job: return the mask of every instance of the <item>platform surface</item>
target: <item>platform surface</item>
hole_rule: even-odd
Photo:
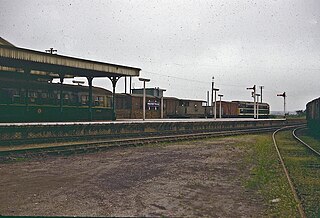
[[[142,119],[120,119],[116,121],[99,121],[77,122],[39,122],[17,123],[0,123],[0,127],[3,126],[30,126],[41,125],[45,126],[48,125],[78,125],[99,124],[112,124],[131,123],[165,123],[165,122],[169,123],[174,122],[174,123],[181,122],[231,122],[237,121],[241,122],[248,121],[282,121],[286,119],[264,119],[242,118],[221,118],[223,119],[217,118],[218,119],[210,118],[198,118],[196,119],[147,119],[143,121]]]

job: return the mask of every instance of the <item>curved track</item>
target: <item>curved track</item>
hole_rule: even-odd
[[[308,144],[298,137],[296,133],[298,131],[296,130],[306,129],[306,127],[297,127],[299,128],[295,128],[292,133],[293,137],[298,141],[305,146],[310,150],[316,155],[320,157],[320,152],[315,150],[316,149],[314,149]]]
[[[301,200],[299,198],[297,192],[291,179],[288,171],[283,159],[282,154],[281,154],[275,137],[278,132],[282,130],[289,129],[288,127],[282,127],[284,128],[277,129],[272,135],[272,137],[274,144],[276,150],[281,164],[288,182],[292,193],[296,202],[298,206],[298,210],[301,217],[305,218],[306,216],[306,215],[302,206]],[[296,140],[297,139],[300,142],[306,146],[310,149],[311,148],[314,152],[314,149],[313,149],[308,145],[296,136],[295,131],[298,129],[305,128],[305,126],[301,127],[299,127],[295,128],[292,132],[292,134]]]

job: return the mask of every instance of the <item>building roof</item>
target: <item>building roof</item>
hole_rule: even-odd
[[[119,77],[124,76],[139,76],[140,68],[126,66],[108,63],[95,61],[60,55],[47,53],[33,50],[15,47],[10,43],[2,38],[1,37],[0,44],[0,66],[11,67],[9,68],[28,69],[33,70],[31,73],[45,74],[46,75],[53,78],[59,77],[59,74],[63,74],[66,77],[73,77],[77,76],[82,77],[108,77],[115,76]]]
[[[201,102],[207,102],[204,100],[190,99],[180,99],[178,100],[184,101],[188,101]]]
[[[146,92],[148,90],[153,90],[166,91],[166,89],[162,89],[157,87],[155,88],[145,88]],[[132,91],[136,90],[140,90],[138,91],[145,89],[143,88],[136,88],[132,89]]]
[[[8,46],[15,47],[15,46],[6,40],[1,37],[0,38],[0,45]]]
[[[236,100],[238,101],[230,101],[233,103],[241,103],[250,104],[254,104],[254,102],[252,101],[240,101]],[[264,102],[263,103],[259,102],[258,101],[259,105],[270,105],[268,103]]]

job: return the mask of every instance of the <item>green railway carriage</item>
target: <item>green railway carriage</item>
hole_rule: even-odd
[[[121,77],[134,77],[139,76],[141,68],[139,68],[67,56],[53,53],[53,48],[49,53],[23,48],[17,47],[0,37],[0,122],[21,122],[44,121],[72,121],[111,120],[116,120],[115,101],[115,96],[116,84]],[[93,87],[92,84],[94,78],[108,78],[112,84],[112,99],[109,91]],[[64,80],[68,78],[74,78],[79,77],[86,78],[89,87],[64,85]],[[50,81],[57,78],[61,84],[54,84]]]
[[[112,93],[109,91],[101,88],[93,87],[92,92],[92,104],[91,113],[89,113],[89,94],[88,87],[79,85],[71,85],[54,83],[39,76],[34,76],[26,83],[22,73],[0,71],[0,122],[21,122],[44,121],[79,121],[90,120],[90,116],[92,113],[92,120],[112,120]]]
[[[320,128],[320,98],[317,98],[307,103],[306,108],[306,114],[307,122],[308,126],[312,133],[313,133],[318,136],[319,136]]]

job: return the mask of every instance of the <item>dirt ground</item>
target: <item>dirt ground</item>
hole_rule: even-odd
[[[63,216],[177,216],[197,217],[201,216],[210,217],[261,217],[264,213],[263,201],[257,194],[245,189],[243,182],[249,175],[249,166],[242,160],[245,152],[234,145],[246,139],[240,138],[222,138],[214,140],[195,141],[139,147],[113,149],[105,152],[67,156],[35,158],[25,161],[9,163],[0,163],[0,215]]]

